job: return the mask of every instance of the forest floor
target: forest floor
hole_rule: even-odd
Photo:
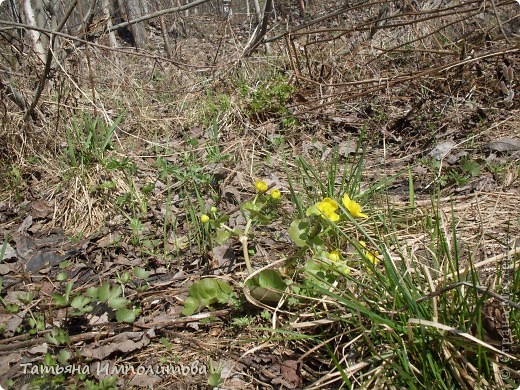
[[[467,35],[463,44],[453,37],[459,30],[440,30],[410,48],[410,35],[437,27],[434,22],[379,30],[369,38],[362,29],[340,37],[317,27],[334,27],[335,18],[270,43],[268,55],[263,46],[249,57],[241,57],[245,22],[234,24],[204,16],[186,18],[189,37],[175,40],[175,62],[159,58],[160,36],[150,27],[154,40],[141,56],[119,53],[118,64],[110,52],[94,47],[90,52],[90,69],[79,56],[75,67],[54,80],[37,113],[40,124],[26,127],[20,137],[7,130],[5,150],[16,157],[4,163],[0,210],[0,288],[0,384],[5,388],[27,386],[109,388],[304,388],[372,387],[385,389],[411,374],[419,383],[432,383],[436,374],[452,385],[512,388],[518,384],[518,347],[504,350],[507,341],[505,321],[513,341],[520,338],[520,254],[520,105],[518,96],[520,54],[518,36],[506,36],[482,16],[482,34]],[[288,288],[273,301],[256,295],[248,282],[265,267],[276,271]],[[431,361],[403,351],[410,371],[396,369],[400,361],[391,356],[392,349],[423,348],[431,343],[433,360],[453,361],[426,373]],[[340,222],[327,225],[310,210],[326,197],[339,202]],[[320,243],[316,243],[309,230],[298,230],[300,240],[294,238],[295,221],[319,224]],[[341,200],[345,193],[362,204],[368,219],[360,218]],[[189,287],[203,279],[226,282],[193,292]],[[334,259],[333,248],[344,261],[341,273],[322,258]],[[420,319],[428,321],[430,333],[410,330]],[[408,312],[409,307],[424,301],[431,312]],[[14,112],[4,122],[4,130],[22,118]],[[430,337],[447,341],[437,351]],[[196,299],[195,310],[186,310],[188,297]],[[417,287],[412,293],[399,290],[398,284]],[[392,344],[383,333],[395,334],[400,343]],[[477,359],[483,347],[489,367]],[[363,241],[374,250],[365,252],[357,243]],[[259,180],[270,186],[266,193],[258,187]],[[396,50],[378,50],[390,42]],[[424,336],[424,344],[412,341]]]

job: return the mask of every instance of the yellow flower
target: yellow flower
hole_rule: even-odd
[[[327,258],[332,261],[334,262],[338,262],[340,260],[340,256],[338,251],[334,251],[329,253],[328,252]]]
[[[208,215],[204,214],[202,216],[201,214],[200,220],[202,223],[206,223],[210,221],[210,217]]]
[[[336,212],[338,208],[338,204],[333,199],[326,197],[322,202],[318,202],[316,206],[317,208],[320,212],[322,217],[330,219],[333,223],[339,221],[340,217]]]
[[[218,210],[215,206],[212,206],[210,210],[211,212],[211,213],[215,214]]]
[[[342,200],[342,202],[344,206],[349,212],[353,217],[364,218],[368,218],[367,214],[362,213],[362,206],[358,203],[350,198],[347,194],[345,194]]]
[[[268,185],[263,181],[256,181],[254,185],[255,185],[255,188],[258,193],[265,193],[268,189]]]
[[[280,199],[281,195],[281,192],[277,189],[273,189],[270,191],[270,195],[273,200],[277,200]]]
[[[379,252],[375,251],[374,253],[368,251],[364,253],[366,254],[367,259],[375,265],[379,260],[378,255],[379,257]]]
[[[368,260],[373,264],[376,265],[379,260],[379,258],[378,258],[380,255],[378,251],[371,252],[369,251],[365,251],[365,255]],[[359,244],[364,248],[366,248],[367,244],[363,241],[359,241]]]

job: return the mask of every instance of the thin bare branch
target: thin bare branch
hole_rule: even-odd
[[[145,15],[136,19],[125,22],[112,26],[109,31],[113,31],[129,26],[133,24],[138,23],[156,18],[164,15],[178,12],[192,8],[205,3],[210,0],[196,0],[196,1],[189,3],[179,7],[170,8],[152,13],[147,15]]]

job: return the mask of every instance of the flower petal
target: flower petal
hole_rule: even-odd
[[[362,206],[357,202],[351,199],[348,195],[349,194],[345,194],[343,197],[342,202],[344,206],[349,212],[352,216],[359,218],[368,218],[368,215],[362,213]]]
[[[328,204],[333,210],[333,211],[337,210],[339,206],[338,205],[336,201],[328,197],[327,198],[323,198],[325,199],[321,202]]]

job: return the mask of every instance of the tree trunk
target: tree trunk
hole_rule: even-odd
[[[45,63],[46,57],[41,35],[43,35],[34,30],[28,30],[27,35],[30,39],[33,50],[42,62]],[[23,2],[26,24],[32,26],[37,27],[36,16],[36,7],[44,7],[41,1],[33,8],[30,0],[24,0]],[[43,8],[37,13],[43,12]]]
[[[261,23],[260,22],[262,18],[262,13],[259,2],[258,0],[253,0],[253,2],[255,9],[256,13],[256,17],[257,23]]]
[[[110,11],[110,0],[103,0],[102,6],[102,10],[104,17],[108,21],[106,21],[109,40],[109,44],[111,48],[116,49],[117,47],[117,42],[114,31],[111,31],[112,23],[112,19]],[[111,53],[115,64],[119,66],[118,56],[115,50]]]
[[[142,48],[146,42],[146,32],[143,23],[135,23],[129,26],[133,36],[134,43],[137,48]],[[135,0],[125,0],[124,2],[127,19],[129,22],[142,16],[143,16],[142,9],[139,1]]]
[[[164,15],[159,16],[160,22],[161,31],[165,47],[165,50],[168,58],[171,59],[173,58],[173,54],[171,48],[168,35],[168,31],[165,24]]]
[[[255,35],[248,46],[244,51],[244,55],[250,55],[255,48],[260,44],[267,31],[268,21],[273,11],[273,0],[266,0],[266,1],[260,25],[257,26]]]

